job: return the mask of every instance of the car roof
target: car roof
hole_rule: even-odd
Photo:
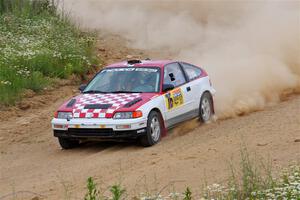
[[[106,66],[106,68],[123,67],[129,67],[127,66],[134,67],[159,67],[161,68],[167,64],[174,62],[176,62],[177,61],[167,60],[128,60],[130,61],[125,61],[111,64],[111,65]],[[131,61],[137,61],[133,63],[135,64],[130,64]]]

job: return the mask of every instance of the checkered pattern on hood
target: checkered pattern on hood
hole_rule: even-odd
[[[140,93],[120,93],[118,94],[84,94],[82,95],[77,99],[75,104],[73,108],[73,117],[76,118],[109,118],[113,117],[113,113],[118,109],[122,107],[126,104],[137,98],[141,97]],[[85,109],[86,104],[87,105],[91,105],[94,104],[111,104],[110,108],[104,109]]]

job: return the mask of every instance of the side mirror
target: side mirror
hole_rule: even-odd
[[[87,85],[85,84],[81,84],[83,85],[80,85],[78,89],[79,89],[80,92],[83,92]]]
[[[174,85],[172,84],[163,84],[163,92],[164,92],[174,89]]]

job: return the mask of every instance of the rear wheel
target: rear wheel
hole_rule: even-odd
[[[60,146],[64,149],[71,149],[79,146],[79,141],[77,140],[72,140],[67,138],[59,137],[58,139]]]
[[[199,110],[199,118],[201,122],[206,123],[210,121],[211,121],[213,114],[213,106],[212,97],[209,92],[205,92],[202,96],[200,101]]]
[[[159,142],[160,138],[161,138],[162,126],[161,117],[159,113],[155,111],[151,111],[148,117],[147,126],[147,131],[146,135],[141,137],[140,140],[141,144],[146,147],[151,146]]]

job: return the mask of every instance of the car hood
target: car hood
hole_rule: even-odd
[[[109,93],[107,94],[81,94],[65,103],[63,106],[64,109],[69,108],[68,110],[72,111],[74,118],[112,118],[116,111],[122,111],[124,112],[129,111],[133,111],[142,105],[150,100],[156,94],[152,93]]]

